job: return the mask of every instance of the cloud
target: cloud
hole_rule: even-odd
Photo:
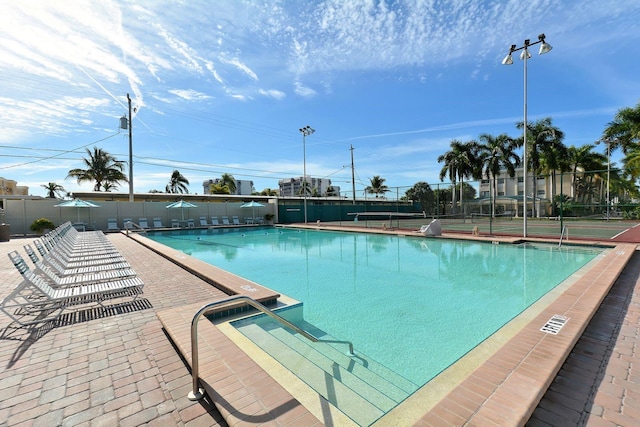
[[[278,100],[284,99],[287,95],[283,92],[278,90],[272,89],[269,90],[259,89],[258,92],[261,95],[272,98]]]
[[[185,100],[192,101],[199,101],[213,98],[206,94],[197,91],[192,89],[173,89],[167,91]]]
[[[303,85],[300,81],[295,81],[294,83],[295,89],[295,93],[303,97],[311,97],[316,96],[317,92],[311,88],[308,87]]]

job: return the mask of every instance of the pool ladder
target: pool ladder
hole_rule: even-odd
[[[192,380],[192,391],[188,393],[188,399],[193,401],[200,400],[204,395],[204,390],[199,387],[199,366],[198,343],[198,322],[201,317],[219,306],[242,301],[253,307],[313,342],[327,342],[348,344],[349,348],[349,355],[356,357],[353,348],[353,344],[348,341],[320,340],[272,311],[254,299],[245,295],[237,295],[210,303],[204,306],[194,315],[191,325]]]
[[[568,229],[566,225],[564,225],[562,229],[558,247],[559,248],[561,247],[562,243],[563,236],[565,236],[565,240],[568,240]]]

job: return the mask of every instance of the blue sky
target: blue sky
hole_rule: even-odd
[[[619,108],[635,106],[640,100],[638,49],[640,42],[640,3],[636,0],[356,1],[237,1],[94,1],[0,0],[0,118],[0,175],[30,187],[30,194],[45,195],[42,185],[54,181],[70,191],[89,191],[93,186],[65,179],[69,169],[80,167],[85,148],[98,147],[128,161],[127,131],[118,131],[119,118],[127,112],[126,93],[133,99],[134,191],[163,190],[174,168],[189,178],[191,193],[202,193],[202,181],[228,173],[239,179],[253,179],[256,189],[277,188],[279,179],[303,175],[303,145],[298,128],[309,125],[317,131],[306,139],[306,167],[308,176],[330,179],[344,190],[351,190],[350,147],[354,148],[356,190],[360,194],[373,175],[381,175],[389,186],[410,186],[419,181],[437,183],[441,166],[435,159],[448,150],[451,139],[470,140],[482,133],[519,135],[514,123],[523,119],[523,64],[515,54],[513,66],[500,65],[510,46],[545,33],[554,50],[540,57],[536,45],[528,62],[528,109],[530,121],[548,116],[566,133],[565,144],[579,146],[596,141]],[[126,183],[118,191],[128,192]]]

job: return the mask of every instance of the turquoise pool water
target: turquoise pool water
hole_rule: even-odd
[[[418,385],[423,385],[603,251],[597,248],[549,245],[516,245],[354,233],[278,228],[177,230],[149,233],[147,237],[303,302],[304,320],[336,339],[353,342],[356,352],[367,356]]]

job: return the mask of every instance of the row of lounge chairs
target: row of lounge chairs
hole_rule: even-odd
[[[153,218],[151,227],[147,218],[143,217],[138,219],[138,223],[134,223],[131,218],[123,218],[123,229],[130,230],[135,228],[142,229],[158,229],[165,228],[160,217]],[[201,216],[199,219],[199,227],[205,227],[227,225],[242,225],[238,216],[232,216],[230,221],[229,216],[222,216],[220,222],[217,216],[211,216],[210,224],[206,216]],[[183,227],[190,228],[195,228],[196,224],[194,219],[181,220],[175,219],[171,219],[171,228],[179,228]],[[108,218],[107,223],[107,231],[120,231],[117,219],[113,218]],[[262,223],[262,219],[254,218],[245,218],[245,224],[255,224]]]
[[[68,221],[34,242],[35,250],[28,244],[23,247],[34,267],[30,267],[17,250],[7,254],[23,278],[15,290],[0,302],[0,310],[16,322],[22,325],[36,324],[55,320],[66,310],[72,308],[84,309],[97,305],[105,310],[105,302],[124,299],[136,299],[141,294],[144,284],[124,258],[101,231],[79,232]]]

